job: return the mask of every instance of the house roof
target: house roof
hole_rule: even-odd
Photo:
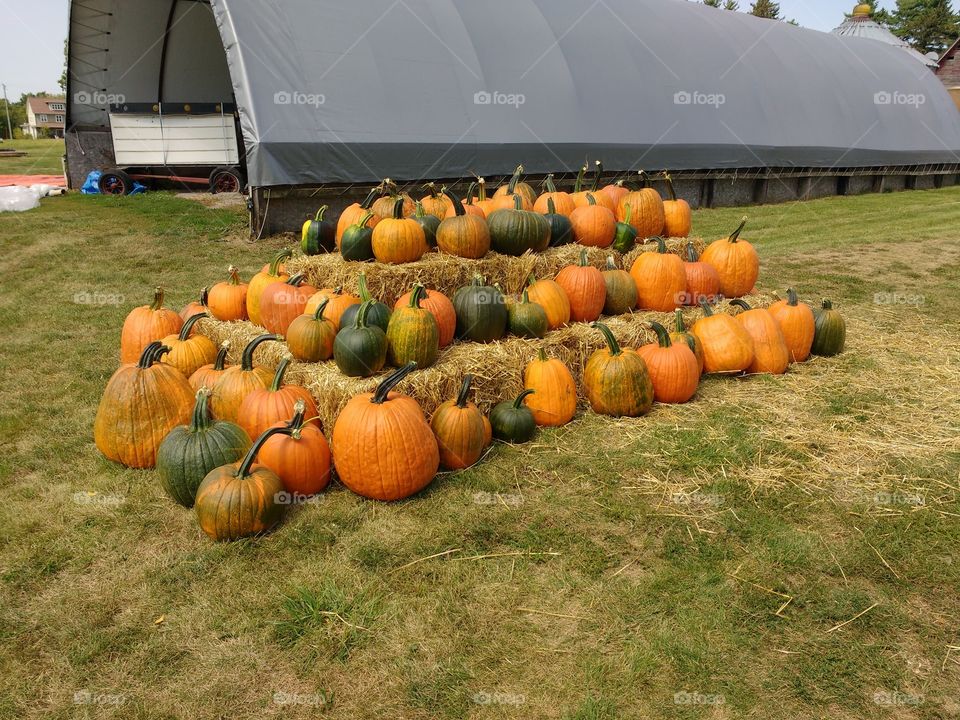
[[[873,20],[869,14],[862,11],[862,6],[857,6],[853,15],[849,17],[839,26],[830,32],[841,37],[860,37],[880,41],[900,48],[919,61],[932,68],[939,66],[937,60],[922,54],[900,38]]]
[[[40,113],[63,113],[64,109],[54,110],[49,107],[50,103],[58,103],[63,104],[65,109],[66,101],[64,97],[38,96],[32,96],[27,98],[27,105],[35,114]]]
[[[960,37],[958,37],[951,46],[949,46],[941,56],[937,62],[937,66],[941,67],[943,63],[947,58],[953,54],[956,49],[960,46]]]

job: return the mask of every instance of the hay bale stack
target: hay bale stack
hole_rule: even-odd
[[[483,275],[491,283],[498,283],[505,293],[520,293],[531,272],[538,278],[553,277],[564,267],[577,262],[583,245],[566,245],[540,253],[514,257],[491,253],[476,261],[440,253],[428,253],[419,262],[397,265],[345,261],[336,253],[313,256],[297,256],[287,263],[288,272],[304,273],[308,284],[318,288],[334,288],[342,286],[348,291],[356,292],[358,275],[366,272],[368,287],[372,295],[391,306],[417,282],[450,296],[459,288],[469,283],[475,274]],[[596,267],[605,268],[608,255],[612,255],[617,266],[629,270],[638,254],[656,249],[656,243],[646,243],[623,255],[612,249],[586,248],[588,261]],[[666,241],[669,251],[685,257],[686,238],[672,238]],[[704,242],[698,238],[692,240],[699,253],[704,249]]]
[[[456,342],[442,351],[435,366],[414,373],[400,383],[398,390],[415,398],[429,415],[443,401],[455,396],[466,373],[474,374],[474,400],[486,413],[494,404],[521,392],[524,367],[536,354],[541,344],[550,356],[559,358],[567,364],[579,385],[584,366],[592,353],[604,345],[600,333],[585,323],[575,323],[567,327],[551,332],[542,340],[528,340],[512,337],[486,344]],[[329,434],[337,416],[348,400],[355,394],[372,390],[386,373],[367,379],[349,378],[343,375],[332,361],[321,363],[293,363],[285,376],[288,382],[305,386],[314,396],[325,431]],[[645,326],[652,319],[672,328],[673,316],[669,313],[639,311],[621,316],[602,318],[624,347],[636,347],[654,340],[654,333]],[[265,330],[248,322],[222,322],[207,319],[199,321],[198,330],[217,344],[230,340],[229,361],[238,362],[244,346]],[[274,368],[287,351],[284,343],[264,343],[256,352],[255,363]],[[768,307],[775,299],[768,293],[757,293],[745,298],[753,307]],[[684,308],[683,313],[688,326],[703,314],[699,308]],[[722,308],[734,315],[737,308]]]

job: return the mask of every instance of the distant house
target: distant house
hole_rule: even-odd
[[[26,99],[26,122],[21,127],[25,135],[34,139],[45,136],[60,138],[64,137],[66,102],[64,97],[30,97]]]
[[[960,110],[960,38],[958,38],[946,51],[939,59],[937,67],[934,72],[949,91]]]

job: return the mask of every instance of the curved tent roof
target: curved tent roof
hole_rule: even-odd
[[[590,156],[614,171],[642,168],[833,167],[886,166],[960,161],[960,124],[955,106],[935,76],[900,49],[868,40],[848,39],[681,0],[291,0],[212,0],[212,9],[193,0],[84,0],[71,6],[71,123],[104,124],[104,106],[77,102],[77,90],[88,87],[123,95],[126,102],[223,101],[232,88],[238,106],[251,186],[367,182],[388,176],[399,180],[463,177],[469,172],[506,175],[520,161],[530,173],[570,170]],[[84,46],[111,50],[101,56]],[[91,34],[102,25],[110,34]]]
[[[937,59],[925,56],[888,30],[872,19],[869,13],[869,6],[857,6],[852,15],[831,32],[841,37],[853,37],[871,39],[898,47],[916,60],[931,68],[938,67]],[[861,11],[861,7],[865,7],[866,11]]]

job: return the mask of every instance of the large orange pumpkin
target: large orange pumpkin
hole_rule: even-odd
[[[574,210],[569,217],[572,228],[574,241],[582,245],[605,248],[610,246],[614,240],[617,222],[614,214],[609,208],[602,206],[597,203],[598,196],[587,192],[587,202]]]
[[[440,224],[436,232],[437,247],[441,252],[469,259],[478,259],[483,257],[489,252],[491,243],[490,233],[485,219],[475,214],[468,214],[459,198],[449,190],[444,190],[445,196],[449,200],[454,214],[445,218]]]
[[[588,263],[585,250],[581,250],[579,264],[564,267],[556,276],[556,282],[563,290],[569,301],[570,309],[570,320],[577,322],[590,322],[599,318],[604,306],[606,295],[606,286],[602,272]],[[530,297],[534,302],[538,302],[535,297]]]
[[[617,210],[617,218],[621,221],[626,221],[626,210],[629,205],[632,209],[630,222],[636,230],[639,238],[644,239],[658,236],[662,234],[665,222],[665,218],[662,199],[657,191],[649,187],[645,174],[641,170],[640,175],[643,186],[638,190],[633,190],[620,198]]]
[[[620,202],[630,191],[624,184],[624,180],[618,180],[617,182],[605,186],[599,191],[608,197],[615,212],[619,208]]]
[[[226,360],[230,345],[230,341],[225,341],[221,344],[213,363],[205,365],[196,370],[188,379],[192,389],[196,392],[203,388],[213,388],[216,382],[222,375],[225,371],[227,367]]]
[[[402,201],[401,217],[410,218],[416,212],[416,203],[408,193],[400,193],[395,182],[387,177],[379,188],[380,196],[371,207],[373,213],[383,219],[392,217],[395,211],[394,207],[397,200]]]
[[[303,387],[284,383],[285,374],[291,361],[290,357],[284,357],[279,364],[269,387],[255,388],[243,400],[238,411],[238,423],[250,437],[257,437],[275,423],[286,420],[292,416],[297,402],[301,402],[305,405],[308,419],[319,427],[320,423],[316,406],[310,393]]]
[[[730,304],[745,310],[736,316],[736,320],[741,324],[750,336],[753,344],[754,358],[747,371],[751,373],[759,373],[782,374],[786,371],[790,361],[790,355],[779,324],[768,310],[760,308],[754,309],[742,299],[734,299]]]
[[[158,446],[173,427],[186,424],[192,415],[193,391],[184,375],[173,366],[158,362],[169,349],[158,341],[153,341],[145,347],[136,363],[123,364],[110,378],[101,399],[94,422],[94,441],[101,453],[110,460],[134,468],[149,468],[155,465]]]
[[[177,312],[163,306],[164,290],[157,286],[152,304],[138,307],[131,311],[124,321],[121,334],[121,350],[120,355],[121,363],[136,363],[147,346],[152,342],[178,332],[182,326],[183,320]]]
[[[552,198],[555,208],[553,212],[567,217],[577,208],[570,194],[556,190],[552,174],[548,174],[545,181],[546,192],[539,196],[533,206],[534,211],[545,215],[551,212],[549,208],[549,202]]]
[[[323,298],[313,314],[303,314],[294,320],[289,326],[285,337],[290,352],[297,360],[314,363],[330,359],[333,353],[333,345],[337,331],[336,326],[328,319],[324,317],[324,312],[329,302],[329,298]]]
[[[671,312],[682,304],[686,293],[686,275],[682,261],[677,255],[668,252],[663,238],[656,237],[657,247],[656,251],[643,252],[638,256],[630,270],[630,274],[637,286],[638,306],[643,309]]]
[[[524,388],[535,392],[525,398],[524,402],[532,412],[538,426],[561,426],[569,422],[575,414],[577,402],[577,393],[574,379],[570,371],[562,361],[556,358],[548,358],[542,346],[536,357],[527,364],[524,370]]]
[[[428,190],[428,195],[424,196],[420,201],[425,213],[443,219],[449,216],[453,210],[453,206],[450,199],[446,196],[445,192],[446,188],[438,189],[433,181],[424,185],[424,188]]]
[[[520,181],[524,171],[523,165],[517,167],[508,184],[502,186],[497,189],[494,195],[495,202],[494,209],[505,208],[509,209],[514,207],[513,195],[517,194],[522,197],[523,209],[527,210],[531,210],[537,198],[535,190],[528,184]]]
[[[241,358],[241,364],[232,366],[226,369],[213,386],[210,401],[210,407],[213,414],[217,419],[238,423],[238,417],[240,406],[248,394],[254,390],[264,388],[272,381],[273,373],[267,368],[254,365],[254,354],[259,345],[267,341],[274,341],[282,339],[276,334],[263,334],[250,341],[244,349]]]
[[[291,258],[292,250],[288,248],[276,254],[267,265],[252,277],[248,286],[246,299],[248,319],[255,325],[262,325],[260,313],[261,294],[266,287],[277,281],[286,280],[289,276],[285,271],[283,264],[285,260]]]
[[[664,226],[663,233],[669,237],[689,237],[692,225],[692,215],[690,207],[686,200],[678,199],[673,185],[672,178],[668,173],[663,173],[670,199],[663,202],[664,214]]]
[[[298,399],[294,405],[292,419],[277,422],[270,427],[277,428],[288,428],[290,433],[277,433],[270,436],[261,448],[258,458],[260,463],[274,472],[281,480],[288,496],[285,500],[292,502],[320,492],[329,484],[331,472],[331,455],[328,443],[318,423],[304,421],[309,412],[305,401]]]
[[[684,342],[673,343],[667,330],[659,323],[651,321],[650,325],[657,335],[657,341],[643,346],[637,351],[646,363],[653,384],[655,401],[665,403],[684,403],[691,399],[696,392],[700,376],[698,361],[690,347]]]
[[[335,422],[332,439],[334,463],[341,481],[352,491],[364,497],[386,501],[403,499],[420,491],[432,481],[439,467],[439,451],[436,438],[419,405],[414,399],[391,390],[415,368],[415,363],[411,363],[388,375],[373,392],[356,395],[346,405]]]
[[[306,311],[306,307],[309,300],[318,290],[305,283],[303,274],[297,274],[282,281],[277,281],[266,287],[262,292],[259,311],[263,327],[269,331],[278,334],[283,334],[294,320]]]
[[[365,227],[372,228],[380,221],[380,217],[375,214],[371,213],[370,209],[378,195],[379,187],[374,187],[362,203],[354,203],[346,208],[341,214],[338,220],[336,231],[336,240],[337,248],[340,249],[343,236],[348,228],[359,223],[366,217]]]
[[[692,242],[688,242],[686,247],[687,259],[683,265],[686,278],[686,291],[683,305],[698,306],[701,300],[705,300],[709,303],[715,302],[719,299],[720,287],[720,279],[716,270],[712,265],[701,261]]]
[[[439,333],[439,347],[444,348],[452,342],[456,328],[456,313],[452,302],[448,297],[436,290],[429,290],[425,289],[422,294],[420,307],[429,311],[437,322]],[[409,291],[399,298],[395,304],[394,310],[409,306],[413,291]]]
[[[747,241],[739,237],[747,221],[745,216],[736,230],[728,237],[712,242],[702,254],[701,260],[715,267],[720,278],[720,291],[726,298],[736,298],[751,293],[759,276],[759,257],[754,247]]]
[[[193,327],[200,319],[208,317],[207,312],[201,312],[190,317],[181,328],[179,334],[174,334],[167,336],[161,340],[162,344],[170,348],[163,362],[177,368],[186,378],[190,378],[198,369],[215,361],[217,354],[217,348],[210,339],[202,335],[192,333]]]
[[[438,443],[440,467],[446,470],[459,470],[473,465],[480,457],[491,440],[487,433],[486,418],[474,403],[467,400],[473,375],[466,374],[456,399],[444,401],[435,411],[430,421],[430,425]]]
[[[420,259],[429,249],[423,228],[416,220],[404,216],[404,203],[402,198],[398,198],[394,203],[392,215],[383,219],[373,230],[372,246],[375,257],[379,262],[394,264],[414,262]]]
[[[543,307],[547,315],[549,330],[555,330],[568,324],[571,318],[571,308],[570,301],[565,291],[556,281],[548,279],[536,280],[532,273],[528,280],[528,294],[529,300]]]
[[[238,269],[231,265],[228,270],[229,274],[229,280],[214,284],[209,290],[207,303],[212,316],[221,321],[228,321],[244,320],[248,318],[246,300],[249,284],[241,282]]]
[[[690,331],[700,340],[704,354],[704,373],[742,372],[749,368],[754,359],[753,340],[742,324],[726,313],[714,314],[711,307],[703,300],[701,306],[704,316],[695,322]]]
[[[342,285],[335,288],[324,288],[315,292],[308,300],[303,310],[304,314],[314,314],[319,306],[325,300],[329,301],[324,312],[324,317],[334,325],[335,329],[339,330],[344,313],[349,307],[360,304],[361,300],[359,296],[344,291]],[[360,277],[365,277],[362,272]]]
[[[620,347],[609,328],[601,323],[593,323],[592,327],[599,329],[607,342],[605,347],[594,352],[585,365],[582,382],[584,391],[595,413],[618,417],[622,416],[637,417],[646,413],[651,409],[654,398],[654,390],[645,361],[634,349]]]
[[[793,288],[788,288],[787,293],[787,299],[776,301],[768,310],[779,325],[784,337],[792,362],[803,362],[809,357],[815,333],[815,319],[812,309],[806,304],[799,303],[797,294]]]

